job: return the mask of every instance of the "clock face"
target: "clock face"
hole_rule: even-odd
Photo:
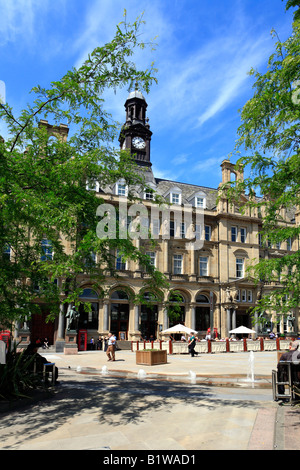
[[[138,149],[144,149],[146,145],[145,141],[140,137],[137,137],[137,136],[133,138],[132,141],[133,146]]]

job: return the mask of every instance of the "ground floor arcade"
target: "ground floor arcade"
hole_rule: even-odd
[[[118,340],[131,341],[158,339],[169,339],[162,331],[178,323],[182,323],[196,330],[200,338],[204,338],[213,321],[213,326],[217,331],[219,338],[225,338],[230,336],[230,330],[243,325],[256,330],[257,335],[266,334],[271,330],[283,334],[294,332],[298,332],[298,317],[294,317],[294,322],[290,323],[285,320],[276,325],[271,322],[262,330],[260,325],[254,323],[249,311],[256,301],[256,294],[254,290],[244,289],[237,290],[235,285],[230,292],[234,295],[229,295],[230,288],[226,285],[222,286],[214,284],[203,286],[196,284],[185,285],[177,283],[167,294],[156,295],[145,288],[142,283],[116,282],[103,286],[103,291],[98,291],[90,284],[83,282],[82,286],[83,290],[80,299],[78,323],[76,327],[77,333],[84,332],[87,345],[92,337],[96,341],[99,336],[106,336],[109,331],[115,334]],[[28,324],[17,329],[15,335],[25,341],[47,337],[50,344],[64,343],[66,336],[68,324],[66,316],[68,305],[61,303],[60,311],[54,323],[45,321],[47,314],[47,306],[43,305],[43,314],[34,316]],[[176,317],[170,317],[170,308],[176,304]],[[136,301],[136,294],[140,294],[141,303]],[[88,312],[84,306],[87,302],[91,306]],[[175,340],[181,339],[176,336]]]

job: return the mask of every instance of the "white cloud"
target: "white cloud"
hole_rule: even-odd
[[[43,0],[43,3],[39,0],[0,0],[1,15],[0,16],[0,43],[1,45],[18,40],[20,46],[27,44],[32,40],[36,33],[36,30],[41,23],[43,17],[50,7],[53,9],[52,3],[48,0]]]
[[[238,10],[224,28],[219,28],[208,38],[202,41],[195,38],[192,51],[187,50],[179,54],[178,39],[172,31],[168,39],[166,50],[164,42],[160,44],[158,57],[159,85],[151,95],[151,110],[159,127],[163,128],[180,123],[182,132],[199,127],[234,103],[239,103],[237,107],[240,107],[240,100],[245,90],[250,88],[251,80],[247,74],[252,67],[258,67],[265,62],[271,52],[273,45],[268,30],[258,36],[250,27],[245,27],[247,17],[243,17],[243,12]],[[161,112],[162,102],[164,106],[164,113]]]
[[[150,3],[146,1],[128,0],[124,2],[120,0],[95,0],[86,4],[85,15],[82,19],[82,30],[78,32],[78,38],[73,45],[73,50],[77,55],[75,66],[80,66],[89,53],[97,46],[111,40],[115,32],[115,24],[123,20],[123,8],[127,10],[129,21],[133,21],[144,9],[146,25],[142,29],[145,39],[158,35],[158,49],[152,57],[146,52],[136,53],[133,60],[139,65],[146,66],[154,59],[158,68],[158,86],[153,86],[149,103],[148,116],[162,130],[181,123],[181,132],[198,127],[218,114],[238,99],[249,84],[248,72],[252,66],[259,66],[268,56],[270,43],[263,43],[269,33],[267,30],[264,37],[255,37],[249,28],[244,27],[247,23],[245,14],[238,8],[229,10],[235,13],[225,25],[212,33],[210,38],[202,41],[195,38],[192,51],[182,48],[185,39],[180,36],[167,8],[155,0]],[[126,96],[125,92],[109,97],[109,107],[114,117],[122,122],[124,118],[120,102]],[[176,3],[177,16],[185,6]],[[182,30],[189,27],[183,25]]]
[[[208,81],[208,87],[210,98],[208,105],[198,118],[198,125],[201,125],[221,111],[238,97],[244,90],[244,86],[249,79],[247,74],[252,66],[258,66],[264,61],[268,51],[263,46],[263,37],[254,42],[249,37],[240,48],[237,43],[234,51],[230,47],[231,53],[229,57],[227,53],[227,60],[219,63],[217,74],[213,75],[213,70],[210,70],[210,78]]]
[[[154,165],[152,165],[152,171],[156,178],[169,180],[172,181],[179,181],[182,172],[177,173],[171,172],[168,170],[163,170],[159,168]]]
[[[196,171],[206,171],[204,172],[211,170],[216,171],[216,168],[219,168],[224,158],[225,157],[212,157],[208,158],[204,159],[206,160],[200,161],[195,165],[193,169]]]
[[[15,0],[13,1],[2,1],[1,4],[0,29],[1,44],[4,44],[8,42],[14,41],[17,36],[21,33],[27,31],[27,35],[31,35],[33,30],[34,16],[34,11],[36,7],[36,0],[29,1],[23,0]]]
[[[175,166],[180,165],[181,165],[187,162],[188,160],[188,154],[179,154],[181,155],[177,155],[172,161],[172,164],[177,165]]]
[[[78,52],[78,56],[75,66],[80,66],[90,52],[96,47],[104,44],[112,40],[116,31],[116,25],[125,20],[124,13],[126,9],[126,21],[130,23],[134,22],[138,17],[142,16],[145,23],[142,27],[142,33],[141,40],[149,41],[165,27],[159,12],[159,3],[153,2],[150,5],[148,1],[132,0],[95,0],[87,3],[84,18],[82,18],[82,30],[78,32],[78,38],[73,45],[73,50]],[[134,55],[134,61],[143,59],[145,54],[143,53]]]
[[[64,43],[64,36],[65,31],[59,31],[57,25],[58,22],[66,17],[66,6],[67,0],[56,0],[54,3],[49,0],[0,0],[0,46],[8,48],[12,44],[20,53],[27,55],[39,53],[37,60],[41,59],[45,59],[49,60],[57,54],[60,54]]]

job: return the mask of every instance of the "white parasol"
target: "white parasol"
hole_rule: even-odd
[[[161,333],[166,334],[171,333],[169,334],[176,333],[187,333],[185,334],[197,333],[197,331],[187,327],[181,324],[178,324],[174,326],[161,332]]]
[[[239,327],[229,331],[229,333],[238,334],[247,334],[256,333],[256,331],[248,328],[244,326],[241,326]]]

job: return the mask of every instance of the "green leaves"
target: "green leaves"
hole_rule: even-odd
[[[286,10],[293,7],[300,7],[300,1],[298,0],[287,0],[286,5]],[[300,20],[300,8],[298,8],[294,13],[294,21],[296,21]]]

